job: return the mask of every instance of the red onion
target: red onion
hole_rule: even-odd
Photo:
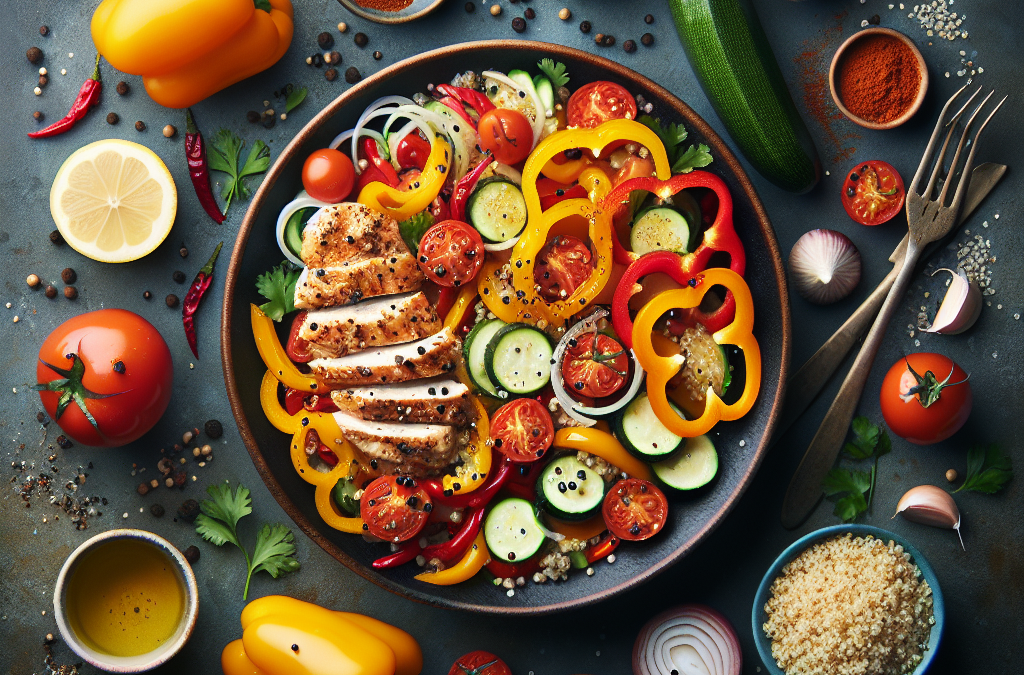
[[[644,626],[637,638],[633,652],[633,674],[638,675],[740,675],[742,667],[742,655],[737,635],[729,622],[722,614],[704,605],[690,604],[672,608],[655,617]]]
[[[806,233],[794,244],[789,257],[790,276],[794,287],[801,296],[815,304],[829,304],[844,298],[854,290],[861,278],[861,256],[852,241],[845,235],[836,231],[817,228]]]

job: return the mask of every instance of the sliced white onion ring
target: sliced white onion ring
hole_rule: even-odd
[[[526,91],[512,79],[501,73],[496,71],[485,71],[480,74],[485,78],[494,80],[511,88],[517,92],[523,92],[530,96],[532,104],[537,112],[535,118],[531,124],[533,132],[533,148],[539,143],[543,131],[545,118],[545,107],[540,100],[533,87],[530,91]]]
[[[520,234],[504,242],[496,243],[485,243],[484,246],[485,250],[489,252],[499,252],[507,250],[513,247],[519,240],[522,235]]]
[[[304,265],[301,259],[297,256],[287,247],[284,236],[287,223],[292,214],[300,210],[308,208],[318,208],[317,212],[307,220],[307,223],[318,217],[321,209],[332,205],[309,197],[306,191],[301,191],[293,201],[288,203],[279,214],[276,229],[276,238],[280,249],[288,260],[300,266]]]
[[[368,106],[360,116],[353,130],[353,140],[351,150],[351,158],[356,168],[356,172],[359,173],[358,164],[358,152],[357,141],[361,134],[362,129],[370,115],[378,109],[384,106],[389,106],[411,104],[411,100],[403,96],[392,95],[379,98]]]
[[[742,656],[737,635],[729,622],[722,614],[706,606],[691,604],[673,608],[651,619],[640,632],[634,645],[633,656],[633,675],[670,675],[673,671],[682,674],[698,673],[710,675],[740,675],[742,668]]]

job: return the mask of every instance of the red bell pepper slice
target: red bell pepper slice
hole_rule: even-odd
[[[486,564],[486,569],[497,578],[514,578],[523,577],[529,579],[532,575],[540,570],[540,562],[541,556],[539,553],[524,561],[512,563],[504,561],[492,559]]]
[[[449,108],[465,121],[475,130],[477,126],[476,123],[467,111],[461,102],[450,96],[445,96],[439,99],[439,102]]]
[[[288,414],[293,416],[300,411],[304,409],[303,401],[307,393],[307,392],[291,388],[287,388],[285,395],[285,409]]]
[[[451,490],[445,490],[442,481],[438,479],[427,479],[419,482],[434,502],[453,508],[479,508],[487,505],[502,487],[512,472],[512,462],[505,456],[492,449],[492,470],[483,484],[477,489],[467,493],[458,495],[451,494]]]
[[[574,198],[586,198],[588,194],[586,189],[577,183],[570,185],[563,184],[548,178],[542,178],[537,181],[537,188],[540,199],[541,210],[544,211],[562,201]]]
[[[496,107],[483,93],[476,90],[464,87],[458,87],[448,84],[440,84],[436,86],[435,90],[444,96],[453,98],[463,104],[468,104],[476,111],[478,115],[482,115]]]
[[[717,252],[729,253],[731,269],[741,276],[744,272],[746,260],[744,247],[734,229],[732,200],[727,185],[718,177],[705,171],[695,171],[662,181],[652,177],[631,179],[617,186],[604,200],[603,208],[615,210],[628,201],[630,193],[635,190],[649,191],[664,199],[678,193],[684,189],[701,187],[711,189],[717,197],[718,207],[714,222],[705,230],[701,243],[694,252],[681,256],[673,252],[659,251],[640,256],[626,250],[617,237],[612,237],[616,262],[629,264],[615,292],[612,307],[612,319],[616,332],[628,347],[632,348],[632,321],[630,317],[628,303],[642,277],[655,272],[665,273],[678,283],[685,284],[696,274],[706,269],[713,254]],[[680,319],[690,324],[701,323],[712,333],[730,324],[735,316],[735,300],[728,293],[721,306],[711,312],[704,312],[698,307],[688,309]]]
[[[467,509],[464,515],[462,525],[449,541],[431,545],[424,549],[422,553],[428,562],[436,558],[446,563],[461,558],[475,539],[481,528],[485,513],[485,508]]]
[[[585,555],[587,562],[591,564],[607,557],[619,546],[620,539],[609,532],[607,537],[602,540],[595,546],[586,549]]]
[[[381,157],[376,140],[365,136],[360,142],[359,157],[367,160],[367,167],[360,172],[353,194],[357,196],[365,185],[374,182],[380,182],[396,188],[400,182],[396,171],[389,161]]]

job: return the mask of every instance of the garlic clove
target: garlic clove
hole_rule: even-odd
[[[910,521],[939,528],[952,529],[956,531],[962,547],[964,546],[960,531],[961,519],[959,510],[952,496],[947,492],[936,486],[930,485],[920,485],[907,491],[899,501],[897,507],[897,513]]]
[[[948,272],[953,276],[932,325],[923,332],[945,334],[958,334],[967,330],[977,321],[982,309],[982,297],[980,288],[976,281],[969,280],[963,269],[958,268],[956,272],[945,268],[935,270]]]
[[[838,231],[823,229],[815,229],[806,233],[794,244],[789,257],[790,276],[794,287],[800,295],[809,301],[818,304],[829,304],[844,298],[851,293],[860,281],[862,267],[860,254],[853,242],[845,235]]]

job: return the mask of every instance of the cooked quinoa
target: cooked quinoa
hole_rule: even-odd
[[[768,617],[762,628],[772,640],[772,655],[778,666],[788,674],[855,675],[901,675],[913,671],[922,659],[934,620],[932,590],[902,546],[890,541],[888,545],[870,535],[863,538],[846,534],[812,546],[784,567],[772,585],[770,598],[764,607]]]

